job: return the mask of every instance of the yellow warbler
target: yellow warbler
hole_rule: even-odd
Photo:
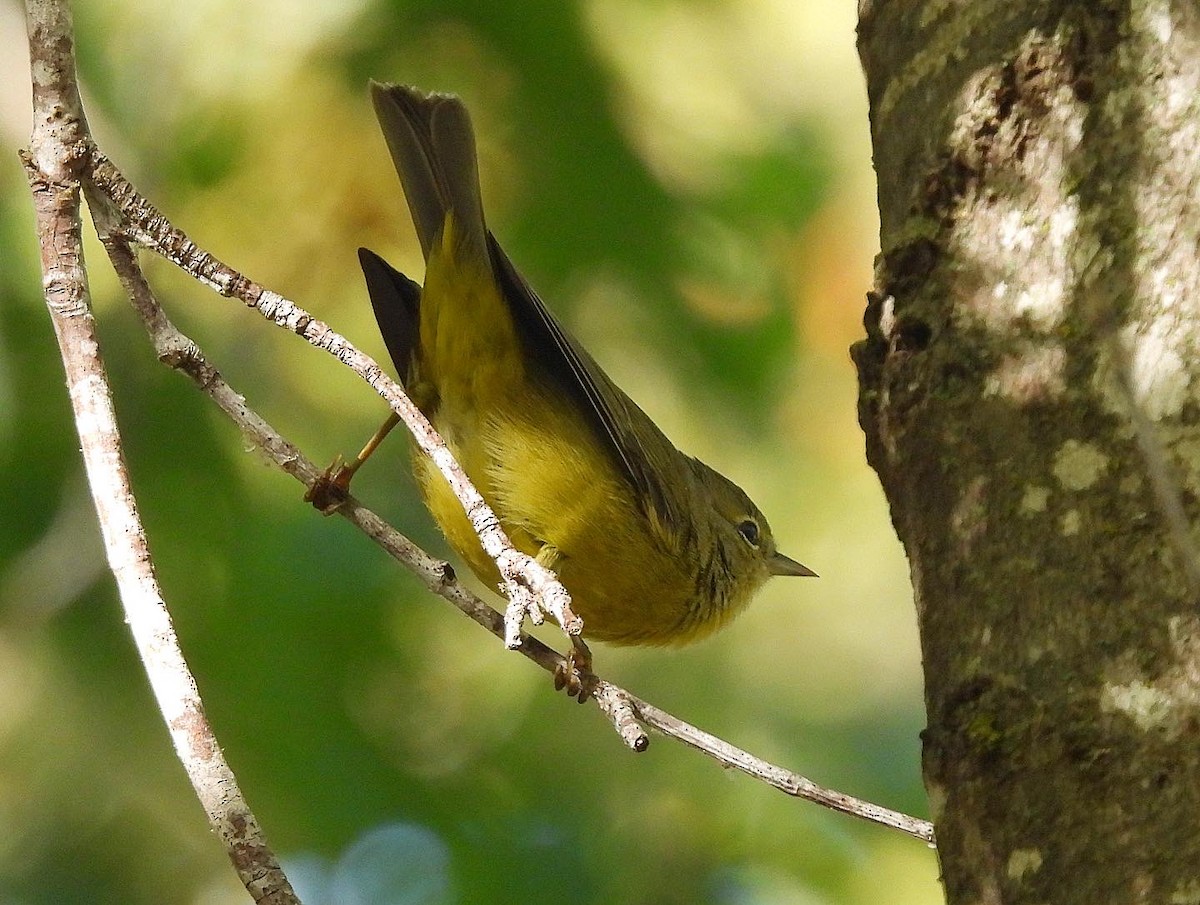
[[[358,252],[379,326],[404,387],[443,437],[458,462],[494,510],[515,546],[557,572],[584,623],[584,637],[622,644],[674,644],[707,635],[740,611],[769,576],[816,574],[780,553],[763,514],[739,487],[703,463],[679,451],[556,320],[518,272],[484,223],[472,125],[458,96],[425,93],[411,87],[371,83],[374,106],[405,193],[426,263],[423,289],[366,248]],[[481,579],[494,586],[500,578],[446,481],[428,457],[417,451],[413,466],[428,508],[451,545]]]

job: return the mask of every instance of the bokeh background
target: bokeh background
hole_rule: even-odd
[[[600,673],[694,723],[823,783],[924,816],[917,735],[923,724],[919,655],[906,568],[855,420],[855,380],[846,347],[856,339],[878,235],[864,93],[854,49],[854,5],[846,0],[432,0],[296,3],[291,0],[78,0],[75,10],[85,102],[98,141],[139,188],[205,248],[322,317],[372,354],[383,356],[356,265],[355,247],[366,244],[418,276],[420,254],[364,88],[369,76],[459,92],[476,118],[489,222],[533,284],[617,380],[680,445],[737,479],[766,510],[783,549],[821,573],[821,579],[773,582],[746,614],[718,636],[684,650],[597,650]],[[935,856],[912,839],[797,802],[661,738],[641,757],[624,750],[602,717],[553,693],[548,678],[432,596],[343,522],[319,517],[182,378],[157,365],[94,240],[88,239],[95,302],[138,498],[177,627],[221,742],[273,844],[287,860],[309,904],[402,902],[937,903]],[[0,903],[239,903],[248,901],[207,829],[152,702],[103,560],[40,286],[28,191],[15,154],[30,132],[23,12],[11,0],[0,6],[0,492]],[[147,265],[169,313],[259,411],[318,461],[355,451],[385,413],[373,393],[327,357],[151,260]],[[403,439],[377,456],[355,485],[360,496],[434,552],[446,551],[412,491]]]

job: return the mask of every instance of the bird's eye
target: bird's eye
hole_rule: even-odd
[[[760,531],[758,523],[752,519],[746,519],[739,523],[736,529],[740,536],[752,547],[757,549],[760,536]]]

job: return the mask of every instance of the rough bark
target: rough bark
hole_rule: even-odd
[[[905,2],[886,0],[860,7],[859,47],[868,81],[881,219],[881,257],[865,317],[866,337],[852,350],[860,377],[860,414],[870,462],[880,476],[911,565],[926,676],[925,780],[931,797],[947,899],[950,903],[1200,902],[1200,627],[1194,530],[1200,511],[1200,188],[1200,11],[1189,2]]]

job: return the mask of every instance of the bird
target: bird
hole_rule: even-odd
[[[554,316],[511,261],[485,222],[473,128],[465,103],[455,95],[371,81],[373,105],[407,201],[426,266],[423,287],[365,247],[358,253],[377,323],[403,387],[448,444],[449,449],[493,510],[514,545],[557,573],[583,623],[583,638],[621,645],[673,646],[708,636],[740,612],[770,576],[815,576],[815,572],[780,552],[765,515],[739,486],[709,466],[679,450]],[[444,477],[426,454],[414,448],[413,467],[424,501],[450,545],[485,583],[497,587],[501,578]],[[567,693],[580,692],[579,676],[590,675],[591,653],[582,642],[574,649]]]

